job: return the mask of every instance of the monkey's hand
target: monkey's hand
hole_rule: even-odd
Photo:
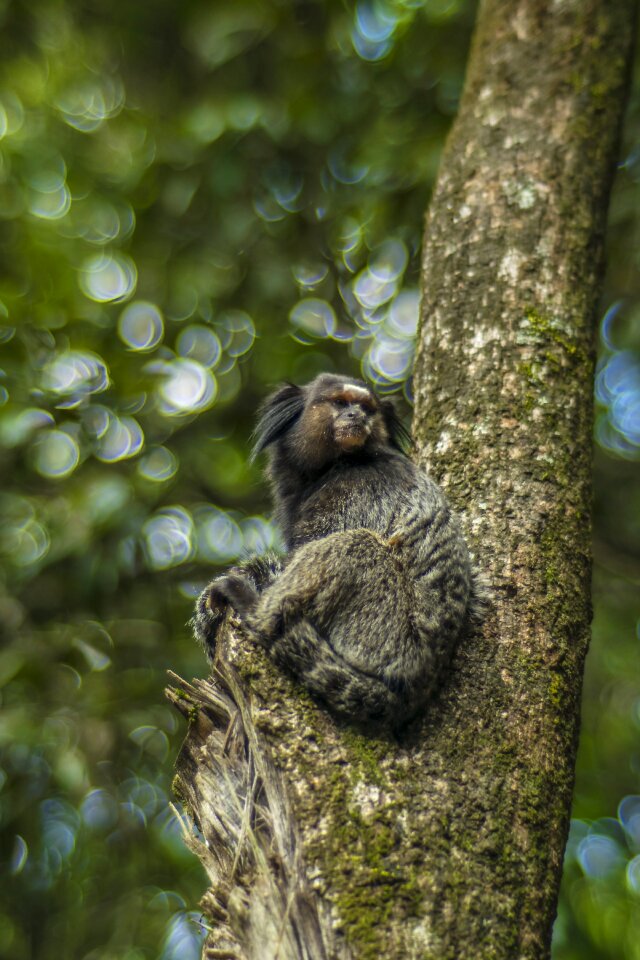
[[[281,561],[273,554],[252,558],[243,564],[232,568],[228,573],[211,581],[199,596],[191,623],[196,638],[202,645],[209,660],[213,662],[218,634],[230,606],[242,617],[249,613],[257,603],[259,593],[276,578],[281,569]]]
[[[258,600],[258,593],[254,586],[249,579],[241,575],[232,572],[215,580],[210,586],[209,605],[214,606],[229,605],[242,617],[246,616],[255,606]]]
[[[218,632],[225,618],[229,604],[225,596],[216,589],[218,581],[214,580],[204,589],[197,600],[196,609],[191,624],[196,638],[202,645],[208,658],[211,662],[214,657]],[[219,580],[226,580],[222,576]]]

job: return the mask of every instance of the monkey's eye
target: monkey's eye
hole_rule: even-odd
[[[334,406],[342,408],[349,406],[349,402],[345,399],[340,397],[332,398],[332,402]]]

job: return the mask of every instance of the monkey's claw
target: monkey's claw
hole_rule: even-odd
[[[219,578],[211,584],[210,603],[222,603],[230,605],[241,615],[251,612],[257,601],[258,595],[252,583],[245,577],[235,574],[230,574]]]

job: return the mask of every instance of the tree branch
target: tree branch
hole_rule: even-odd
[[[243,958],[432,958],[436,960],[539,958],[547,957],[570,807],[582,671],[589,626],[590,447],[593,318],[600,283],[602,236],[633,35],[635,3],[630,0],[487,0],[481,5],[462,104],[447,146],[430,213],[425,247],[423,317],[415,370],[415,432],[420,457],[461,509],[479,561],[494,583],[495,609],[482,636],[464,639],[440,696],[400,739],[369,735],[336,722],[227,625],[213,678],[173,689],[171,699],[192,721],[178,764],[176,787],[206,841],[194,842],[213,882],[203,904],[214,925],[204,955]]]

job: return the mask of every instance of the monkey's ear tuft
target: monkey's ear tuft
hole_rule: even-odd
[[[392,400],[383,400],[380,405],[391,445],[406,454],[413,446],[413,441],[409,431],[402,422],[394,404]]]
[[[250,459],[252,461],[267,447],[279,438],[290,429],[302,413],[304,406],[304,390],[293,383],[285,383],[266,399],[260,408],[258,420],[252,436],[253,440],[253,446]]]

